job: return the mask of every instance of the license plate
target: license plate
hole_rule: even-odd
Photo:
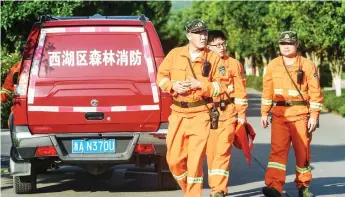
[[[88,140],[72,140],[72,153],[115,153],[115,139],[90,139]]]

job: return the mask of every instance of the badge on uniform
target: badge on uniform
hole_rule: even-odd
[[[226,72],[226,70],[224,66],[225,65],[221,65],[219,68],[219,73],[223,76],[225,76]]]
[[[316,73],[314,73],[314,78],[318,78],[318,74]]]

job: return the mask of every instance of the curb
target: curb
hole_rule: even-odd
[[[246,90],[248,94],[260,94],[261,96],[262,92],[253,88],[247,87]]]

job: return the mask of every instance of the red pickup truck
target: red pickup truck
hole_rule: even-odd
[[[16,87],[14,102],[14,114],[10,119],[10,129],[12,143],[10,165],[10,170],[13,177],[15,193],[35,193],[37,174],[55,166],[72,165],[82,167],[92,174],[102,174],[115,165],[122,164],[135,164],[139,166],[154,165],[158,175],[157,185],[159,189],[176,188],[176,183],[168,169],[165,158],[166,150],[165,140],[172,99],[167,93],[161,92],[155,82],[157,68],[163,59],[164,55],[159,38],[153,25],[144,15],[138,16],[107,16],[96,15],[88,17],[63,17],[41,16],[40,21],[34,24],[27,40],[23,55],[21,72]]]

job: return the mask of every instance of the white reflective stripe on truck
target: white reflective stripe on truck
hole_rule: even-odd
[[[83,107],[63,106],[39,106],[29,105],[28,107],[28,111],[43,112],[116,112],[137,111],[155,111],[160,109],[158,105],[146,105],[126,106],[115,106],[95,107]]]
[[[144,28],[142,27],[70,27],[66,28],[53,28],[45,29],[43,30],[47,33],[55,33],[72,32],[130,32],[139,33],[144,32]]]
[[[146,32],[141,33],[141,34],[144,50],[144,55],[147,67],[151,85],[152,92],[153,98],[154,103],[158,103],[159,101],[158,88],[156,84],[156,76],[154,70],[154,64],[152,56],[148,39],[147,34]]]
[[[39,65],[42,55],[43,51],[43,47],[46,36],[46,32],[43,28],[41,31],[39,40],[38,45],[35,51],[34,58],[30,74],[30,80],[28,92],[28,104],[34,104],[35,92],[35,86],[36,80],[38,76]]]

